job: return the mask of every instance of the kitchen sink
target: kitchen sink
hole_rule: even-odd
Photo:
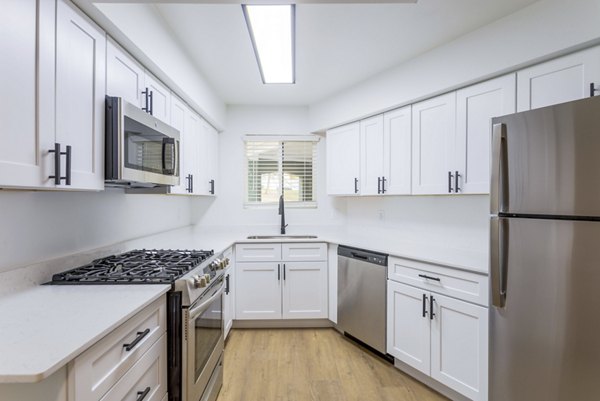
[[[247,237],[247,239],[261,240],[268,239],[314,239],[319,238],[315,235],[252,235]]]

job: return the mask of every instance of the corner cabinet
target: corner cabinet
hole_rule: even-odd
[[[326,154],[327,176],[327,194],[332,195],[355,195],[359,194],[361,184],[359,181],[361,169],[360,168],[360,134],[361,130],[359,121],[357,122],[328,130],[326,134],[327,150]]]
[[[10,1],[6,4],[10,9],[3,27],[10,34],[2,36],[1,42],[3,58],[10,61],[2,66],[2,72],[3,86],[8,92],[3,94],[3,99],[15,103],[2,108],[4,126],[0,135],[5,150],[0,152],[0,187],[13,187],[81,190],[102,190],[104,186],[104,107],[105,85],[106,35],[102,30],[68,1],[39,0],[35,1]],[[22,91],[16,95],[17,86]]]
[[[455,391],[475,401],[486,401],[488,396],[488,309],[484,306],[487,298],[487,276],[396,258],[390,258],[388,274],[387,305],[387,352],[407,365],[427,375]]]
[[[581,51],[546,62],[518,71],[517,75],[518,83],[517,104],[519,112],[585,98],[600,94],[600,47],[596,46],[592,48]]]
[[[262,243],[260,244],[237,244],[235,251],[236,256],[235,299],[235,318],[241,320],[304,319],[313,319],[328,318],[327,267],[327,243]]]

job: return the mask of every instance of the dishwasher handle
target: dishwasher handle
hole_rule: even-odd
[[[356,248],[340,245],[338,248],[338,256],[361,261],[361,262],[370,263],[382,266],[387,266],[388,258],[387,254]]]

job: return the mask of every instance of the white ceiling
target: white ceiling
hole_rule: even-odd
[[[535,0],[419,0],[417,4],[298,4],[296,11],[296,85],[266,85],[262,83],[240,4],[159,4],[155,6],[198,69],[227,104],[274,104],[307,105],[360,82],[376,74],[535,2]]]

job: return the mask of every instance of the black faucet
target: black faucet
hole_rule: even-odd
[[[284,201],[284,197],[282,194],[279,199],[279,215],[281,215],[281,225],[280,232],[283,236],[284,235],[286,234],[286,230],[287,224],[285,224],[285,216]]]

